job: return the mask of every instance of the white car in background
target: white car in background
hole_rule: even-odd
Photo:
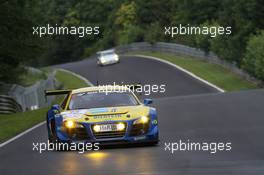
[[[98,55],[97,60],[97,64],[101,66],[107,65],[110,64],[119,63],[120,61],[119,56],[116,54],[114,49],[110,49],[112,50],[108,50],[97,52]]]

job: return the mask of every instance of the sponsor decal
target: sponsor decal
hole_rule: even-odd
[[[118,110],[116,108],[112,108],[111,111],[112,112],[116,112]]]
[[[77,114],[71,113],[73,114],[69,114],[63,115],[64,120],[68,118],[72,118],[77,119],[82,118],[82,116],[80,114],[76,113]]]
[[[105,115],[93,116],[94,119],[109,119],[116,118],[120,118],[123,116],[120,114],[115,114],[113,115]]]

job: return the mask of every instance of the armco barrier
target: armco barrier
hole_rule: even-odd
[[[31,86],[25,87],[15,84],[6,84],[2,83],[0,84],[2,92],[1,93],[5,95],[0,95],[0,114],[7,114],[24,111],[38,109],[38,108],[50,106],[54,100],[54,97],[52,97],[46,98],[44,92],[45,90],[50,89],[56,89],[59,85],[55,78],[55,72],[54,72],[48,76],[46,80],[41,80]]]
[[[45,97],[44,90],[51,89],[55,89],[56,85],[54,74],[51,74],[46,80],[42,80],[33,85],[28,87],[24,87],[19,85],[13,85],[8,93],[8,95],[14,97],[14,98],[21,106],[23,111],[37,109],[41,107],[45,107],[49,106],[52,102],[54,98],[52,97],[46,99]]]
[[[21,112],[22,110],[22,108],[20,104],[13,98],[9,96],[5,95],[0,95],[0,114],[8,114],[17,112]]]

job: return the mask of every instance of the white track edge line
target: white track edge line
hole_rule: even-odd
[[[0,148],[1,148],[6,145],[17,139],[31,131],[37,128],[38,127],[39,127],[44,124],[46,123],[46,121],[42,121],[44,122],[39,123],[36,125],[26,130],[19,134],[4,142],[0,144]]]
[[[30,128],[15,136],[0,144],[0,148],[1,148],[6,145],[19,138],[33,130],[37,128],[46,123],[46,121],[44,121],[42,122],[37,124]],[[71,74],[81,79],[87,83],[88,85],[93,86],[94,86],[91,82],[82,76],[73,72],[63,69],[56,69],[58,70],[66,72]]]
[[[165,60],[155,57],[151,56],[139,55],[133,55],[135,56],[142,57],[155,60],[161,62],[168,64],[182,71],[183,72],[184,72],[194,78],[206,84],[211,87],[212,87],[222,93],[226,91],[225,90],[205,80],[191,72],[177,65],[172,63],[172,62]]]

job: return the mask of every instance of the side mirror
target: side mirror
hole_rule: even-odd
[[[153,101],[154,100],[150,99],[146,98],[148,99],[144,99],[144,103],[143,101],[144,105],[148,105],[153,103]]]
[[[53,104],[51,108],[53,112],[54,110],[54,113],[57,113],[55,114],[60,113],[60,108],[61,110],[60,105],[56,104],[54,106]]]

